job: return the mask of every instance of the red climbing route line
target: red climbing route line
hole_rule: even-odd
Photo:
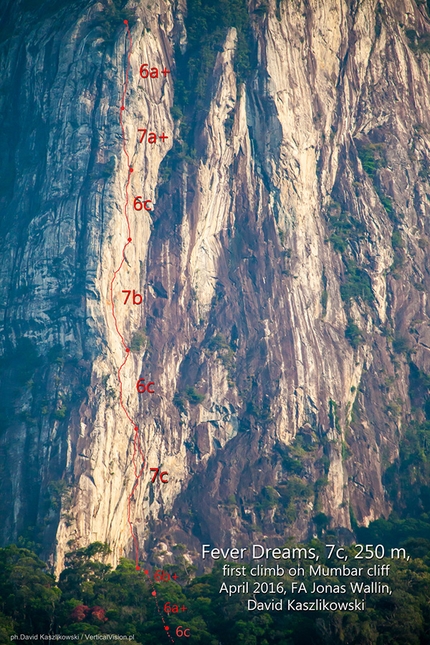
[[[126,144],[123,114],[125,107],[125,101],[128,85],[130,66],[130,60],[132,52],[132,42],[131,33],[129,28],[128,21],[123,21],[127,28],[127,35],[129,43],[125,75],[121,103],[119,119],[122,133],[123,145],[123,150],[127,160],[128,170],[127,181],[125,187],[125,200],[123,213],[127,226],[127,234],[128,236],[123,248],[121,261],[118,267],[114,272],[110,285],[111,309],[116,331],[121,341],[121,343],[126,353],[125,357],[117,372],[119,382],[120,396],[119,394],[120,405],[125,415],[134,428],[133,445],[133,455],[132,460],[135,478],[135,482],[128,498],[128,504],[127,519],[134,545],[136,569],[140,570],[139,561],[139,544],[133,526],[131,519],[131,504],[135,492],[143,473],[145,462],[145,458],[142,449],[140,435],[138,426],[129,413],[125,405],[123,395],[123,385],[121,373],[129,358],[130,354],[130,350],[126,343],[124,336],[119,329],[116,315],[113,288],[117,277],[126,259],[125,253],[127,248],[132,243],[130,223],[127,210],[129,202],[129,190],[131,175],[133,170],[130,166],[130,158]],[[139,456],[140,468],[137,464],[136,457]]]
[[[132,489],[128,497],[127,512],[127,520],[134,546],[136,570],[140,570],[139,559],[139,545],[137,537],[131,518],[131,504],[134,499],[134,495],[142,477],[145,465],[145,458],[142,447],[139,427],[130,414],[124,402],[123,391],[123,384],[121,374],[130,356],[130,350],[119,328],[116,315],[113,289],[116,279],[126,260],[126,249],[132,242],[130,221],[128,216],[129,194],[131,175],[133,169],[130,165],[130,157],[127,149],[123,116],[125,109],[125,102],[128,86],[130,67],[130,61],[133,45],[128,21],[124,20],[127,30],[127,35],[129,44],[128,48],[125,75],[120,109],[119,120],[121,128],[123,145],[123,151],[127,160],[128,172],[125,188],[125,199],[123,213],[127,227],[127,240],[123,246],[121,262],[114,272],[110,285],[111,310],[115,328],[125,352],[125,357],[117,372],[119,384],[119,399],[121,408],[134,430],[133,441],[133,450],[132,461],[135,479]],[[164,616],[160,608],[155,587],[148,577],[156,604],[157,611],[161,619],[166,635],[173,644],[175,641],[169,632],[170,628],[166,623]],[[145,569],[144,574],[150,573]]]
[[[127,159],[128,173],[125,189],[125,201],[123,213],[126,221],[128,237],[123,249],[121,263],[114,273],[110,285],[111,307],[117,333],[126,352],[130,352],[126,344],[123,336],[119,330],[115,310],[113,295],[113,286],[117,276],[123,266],[125,259],[125,252],[127,248],[132,241],[130,223],[127,211],[129,199],[128,191],[130,183],[132,169],[130,166],[130,159],[126,145],[124,124],[123,119],[123,112],[125,109],[125,99],[127,91],[130,66],[130,59],[132,51],[132,42],[131,33],[128,25],[128,21],[123,21],[127,28],[127,34],[129,41],[129,48],[127,56],[127,62],[119,117],[122,135],[123,145],[123,150]],[[125,364],[128,358],[128,354],[125,361],[120,368],[119,373]],[[131,420],[123,405],[122,407],[128,418]]]

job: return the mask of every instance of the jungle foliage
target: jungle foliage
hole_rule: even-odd
[[[235,66],[239,81],[245,80],[251,69],[250,56],[250,28],[247,4],[244,0],[189,0],[186,23],[188,43],[187,50],[184,55],[177,51],[179,80],[175,84],[175,102],[182,110],[191,104],[195,104],[198,108],[202,108],[209,78],[213,71],[217,54],[222,48],[229,27],[235,27],[237,31],[237,46],[235,58]]]
[[[362,543],[397,544],[400,538],[411,559],[383,558],[377,564],[390,564],[391,595],[368,595],[364,612],[314,612],[262,611],[248,612],[245,598],[240,593],[229,597],[219,590],[225,579],[222,574],[222,563],[217,563],[211,573],[190,579],[187,569],[178,565],[165,565],[163,570],[177,573],[178,581],[149,582],[154,579],[154,570],[147,575],[135,569],[135,563],[123,558],[115,570],[103,562],[110,548],[100,543],[69,553],[67,566],[57,583],[34,553],[12,545],[0,550],[0,642],[8,642],[13,634],[47,634],[78,635],[77,643],[86,643],[89,636],[117,634],[129,637],[132,644],[149,645],[163,641],[163,627],[152,592],[156,590],[158,607],[173,634],[178,626],[190,630],[189,643],[201,645],[227,645],[234,643],[249,645],[301,645],[306,642],[318,645],[364,644],[371,645],[404,643],[410,645],[421,645],[427,642],[430,625],[430,610],[428,604],[430,594],[429,518],[420,520],[421,532],[417,532],[417,523],[397,520],[373,522],[360,536]],[[320,555],[320,562],[326,564],[324,544],[314,539],[311,544]],[[288,589],[292,579],[287,575],[265,580],[281,583]],[[176,613],[162,612],[166,602],[179,608]],[[269,602],[274,596],[263,593],[258,595],[258,601]],[[331,577],[330,584],[345,584],[347,579]],[[350,559],[357,552],[351,547],[345,547]],[[301,593],[300,601],[312,599],[308,593]],[[341,595],[344,601],[352,598],[351,591]],[[341,566],[340,562],[330,560],[330,566]],[[293,566],[295,562],[283,562],[283,567]]]
[[[184,545],[173,546],[174,564],[163,564],[164,582],[151,568],[148,575],[136,569],[134,562],[123,558],[115,569],[105,562],[110,551],[108,545],[97,542],[67,554],[65,568],[57,582],[48,571],[48,567],[30,550],[12,545],[0,550],[0,642],[9,642],[13,634],[45,634],[78,635],[77,643],[86,643],[90,636],[117,634],[130,637],[129,643],[147,645],[163,641],[159,610],[174,633],[178,626],[191,631],[187,642],[197,645],[228,645],[235,643],[251,645],[301,645],[306,642],[315,645],[425,645],[430,631],[430,433],[430,408],[426,405],[430,399],[430,377],[411,365],[411,387],[415,394],[414,405],[425,413],[426,419],[409,424],[401,441],[399,457],[386,471],[384,484],[395,506],[391,518],[374,521],[366,528],[359,528],[353,516],[357,544],[384,545],[385,556],[370,564],[390,564],[390,572],[387,580],[393,594],[367,594],[365,611],[306,612],[294,611],[247,611],[247,597],[235,593],[230,598],[219,590],[226,579],[222,574],[222,562],[218,562],[210,573],[193,578],[195,569],[183,558]],[[281,506],[293,514],[295,505],[312,497],[312,490],[305,483],[299,455],[312,449],[310,443],[284,455],[285,464],[292,472],[290,479],[277,489],[267,486],[262,490],[258,505],[267,511]],[[327,562],[324,544],[337,539],[331,536],[323,542],[314,539],[306,546],[313,547],[320,556],[319,563],[339,568],[343,563],[333,559]],[[315,580],[319,583],[346,584],[347,591],[340,600],[350,600],[353,596],[347,584],[350,578],[333,577]],[[313,517],[319,536],[326,532],[330,519],[322,512]],[[357,548],[345,546],[349,566],[362,566],[364,561],[354,560]],[[288,590],[293,579],[286,574],[264,580],[283,584]],[[286,569],[298,561],[283,561],[263,563],[268,566],[280,564]],[[166,602],[179,608],[176,613],[162,612]],[[312,600],[309,583],[307,591],[300,594],[300,601]],[[272,600],[273,594],[260,593],[256,599],[265,602]],[[391,549],[405,548],[405,555],[393,556]],[[321,595],[329,600],[336,599],[333,594]],[[177,581],[165,579],[177,573]],[[291,540],[286,541],[287,548],[295,546]],[[154,589],[157,595],[158,609],[153,596]],[[238,505],[233,495],[230,504]]]

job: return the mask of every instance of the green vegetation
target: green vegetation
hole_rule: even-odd
[[[345,332],[345,336],[353,348],[357,349],[364,341],[363,333],[352,319],[350,311],[351,307],[351,301],[353,300],[371,305],[375,301],[370,277],[367,271],[358,265],[354,253],[360,243],[365,237],[366,230],[364,224],[342,209],[340,204],[333,201],[329,207],[328,218],[330,233],[329,239],[335,251],[341,254],[344,267],[344,272],[340,288],[341,298],[345,303],[345,307],[348,318],[348,322]],[[369,173],[374,173],[379,166],[375,154],[375,150],[379,152],[380,148],[376,146],[361,147],[361,151],[363,164]],[[327,280],[323,272],[323,290],[321,302],[324,317],[326,313],[328,296],[326,288]]]
[[[388,215],[389,215],[392,220],[395,214],[395,213],[393,205],[391,198],[383,194],[381,190],[377,187],[376,191],[381,202]]]
[[[263,488],[259,497],[259,501],[255,505],[255,510],[265,510],[273,508],[277,506],[280,496],[278,492],[271,486],[267,486]]]
[[[197,391],[194,386],[190,386],[186,388],[185,392],[185,396],[188,401],[193,405],[196,405],[200,403],[204,400],[205,396]]]
[[[418,174],[421,180],[426,181],[426,182],[430,181],[430,164],[426,157],[422,157],[420,160],[420,170]]]
[[[323,289],[321,297],[321,301],[322,313],[323,317],[325,316],[327,312],[328,296],[328,291],[325,289]]]
[[[382,519],[370,524],[368,530],[360,529],[358,539],[376,539],[391,547],[407,542],[418,547],[421,554],[416,553],[415,557],[422,557],[422,539],[426,538],[425,554],[428,560],[430,552],[430,385],[430,375],[420,371],[412,361],[409,365],[410,369],[409,396],[412,402],[412,411],[417,418],[408,423],[401,440],[398,458],[389,466],[384,475],[384,485],[394,505],[393,512],[388,521]],[[398,348],[405,352],[408,344],[400,336]]]
[[[216,335],[212,336],[209,340],[207,344],[208,350],[212,353],[217,353],[219,358],[226,369],[231,370],[233,366],[234,362],[234,351],[232,345],[235,347],[235,343],[229,343],[223,334],[217,333]]]
[[[357,143],[357,152],[362,164],[364,171],[370,176],[373,181],[375,190],[383,207],[392,221],[398,224],[399,217],[396,215],[392,200],[389,196],[385,195],[378,180],[377,171],[381,168],[386,166],[386,160],[385,156],[384,145],[379,143],[368,143],[370,144]]]
[[[382,19],[383,11],[382,7],[380,3],[379,2],[376,9],[375,26],[375,34],[377,38],[380,36],[382,29]]]
[[[283,468],[289,473],[295,475],[302,475],[304,468],[302,461],[290,454],[288,447],[284,452],[282,462]]]
[[[178,409],[181,413],[186,414],[187,412],[185,405],[185,401],[186,401],[184,394],[181,392],[176,392],[174,395],[173,399],[173,403]]]
[[[71,490],[65,480],[58,480],[54,481],[51,481],[48,486],[49,502],[49,509],[58,509],[61,507],[64,509],[68,509],[70,505],[71,499]]]
[[[230,494],[227,500],[227,505],[233,507],[238,506],[236,498],[234,494]]]
[[[392,235],[392,246],[394,253],[394,259],[390,269],[394,278],[397,279],[401,276],[400,275],[397,270],[402,267],[404,263],[405,259],[404,244],[400,231],[396,229]]]
[[[288,523],[293,523],[297,518],[304,505],[308,503],[314,496],[314,488],[306,479],[296,476],[290,476],[288,481],[280,483],[276,488],[278,499],[273,502],[278,505],[280,514]]]
[[[349,244],[354,243],[359,243],[364,237],[366,229],[362,223],[348,213],[341,210],[338,204],[333,203],[329,211],[329,225],[332,232],[329,239],[336,251],[342,254],[347,250]]]
[[[208,343],[208,349],[212,352],[218,351],[224,349],[228,349],[229,345],[226,339],[223,334],[217,333],[215,336],[211,337]]]
[[[175,393],[173,400],[174,405],[178,408],[181,413],[187,414],[186,401],[187,401],[192,405],[196,405],[200,403],[205,399],[205,395],[198,392],[194,386],[188,386],[184,391],[180,391]]]
[[[324,318],[327,312],[328,297],[327,284],[327,278],[324,270],[323,269],[322,278],[322,284],[323,288],[321,296],[322,317],[323,316]]]
[[[216,56],[224,41],[229,27],[236,27],[238,36],[235,65],[240,81],[245,80],[251,68],[250,59],[250,29],[247,3],[243,0],[190,0],[187,9],[186,25],[188,40],[188,50],[182,58],[179,53],[180,79],[181,85],[176,84],[177,102],[181,108],[196,102],[198,108],[203,107],[203,101],[206,93],[208,81],[213,72]]]
[[[137,331],[133,333],[132,338],[130,344],[130,351],[134,353],[139,353],[143,351],[147,347],[148,341],[146,334],[142,331]]]
[[[313,521],[320,530],[322,529],[326,529],[330,522],[330,517],[328,517],[325,513],[321,512],[317,514],[317,515],[313,517]]]
[[[328,412],[331,427],[334,428],[339,432],[341,432],[340,419],[338,413],[338,406],[336,402],[331,399],[329,401],[329,414]]]
[[[63,404],[55,411],[55,415],[54,415],[57,420],[61,420],[65,419],[67,410],[67,407]]]
[[[182,53],[178,45],[175,52],[176,72],[174,91],[174,105],[171,110],[172,117],[180,122],[180,137],[174,140],[173,147],[164,160],[160,168],[160,177],[161,183],[168,181],[174,172],[185,162],[192,166],[195,164],[197,142],[195,137],[196,123],[206,116],[208,103],[209,89],[213,79],[213,73],[217,55],[222,49],[229,28],[235,27],[237,31],[237,40],[234,64],[239,84],[248,78],[252,67],[251,63],[252,35],[248,10],[246,0],[190,0],[187,4],[187,11],[185,22],[188,43],[186,51]],[[225,123],[226,135],[230,135],[234,117],[233,111],[227,118]]]
[[[50,628],[61,593],[53,577],[46,572],[46,565],[31,551],[12,545],[4,549],[0,549],[0,635],[9,637],[16,632],[29,634],[42,633],[49,633]],[[8,641],[4,638],[3,643]]]
[[[396,336],[394,340],[393,341],[393,349],[395,353],[400,354],[407,354],[410,349],[410,347],[409,342],[407,338],[402,336]]]
[[[347,259],[348,260],[344,260],[345,268],[345,280],[340,289],[342,299],[347,302],[351,300],[360,298],[365,302],[371,304],[375,298],[372,290],[371,281],[367,271],[359,267],[355,261]]]
[[[392,246],[394,250],[403,249],[404,245],[401,234],[398,230],[395,230],[392,235]]]
[[[397,213],[394,207],[392,199],[388,196],[384,194],[380,186],[375,185],[375,190],[378,196],[380,201],[386,212],[390,220],[391,220],[397,227],[403,218],[403,216],[401,213]]]
[[[427,420],[420,423],[416,421],[410,423],[401,442],[399,458],[386,470],[384,483],[388,491],[392,494],[391,498],[396,500],[395,510],[398,518],[400,513],[406,520],[411,518],[430,523],[430,422]],[[430,410],[426,410],[427,415]]]
[[[374,143],[364,144],[359,142],[357,145],[357,152],[365,172],[370,176],[374,178],[378,169],[385,166],[386,162],[384,154],[384,149],[382,144]]]
[[[262,16],[266,15],[268,11],[268,6],[267,4],[263,2],[254,10],[254,14]]]
[[[364,339],[362,333],[360,329],[353,321],[349,321],[347,326],[345,330],[345,336],[353,348],[356,349],[362,344]]]
[[[278,445],[276,449],[282,456],[282,467],[285,479],[276,485],[276,490],[281,497],[277,500],[276,520],[284,521],[288,524],[295,522],[298,518],[309,512],[309,503],[314,501],[314,510],[318,504],[318,496],[321,489],[327,482],[326,475],[329,469],[330,463],[329,457],[321,449],[321,443],[325,443],[324,439],[317,436],[316,431],[309,426],[297,434],[293,442],[286,447]],[[309,474],[311,470],[321,473],[320,477],[315,484],[310,480]],[[337,423],[333,416],[333,424]]]
[[[98,14],[97,19],[97,28],[101,33],[105,43],[108,44],[113,44],[115,41],[117,32],[123,25],[123,20],[127,19],[132,23],[135,18],[135,12],[132,10],[124,8],[127,3],[125,0],[111,0],[103,4],[103,11]]]
[[[317,448],[317,438],[315,434],[305,435],[300,433],[297,434],[292,443],[288,445],[284,458],[284,463],[292,465],[291,459],[301,459],[314,452]]]
[[[410,363],[410,391],[415,410],[425,415],[425,420],[410,423],[401,442],[399,456],[385,473],[384,484],[395,507],[391,518],[374,521],[366,528],[358,527],[354,511],[350,508],[351,521],[358,543],[383,545],[386,557],[368,564],[390,564],[388,583],[393,594],[369,594],[366,599],[366,610],[362,612],[314,612],[311,621],[307,612],[248,612],[241,594],[230,597],[219,592],[222,581],[222,563],[217,563],[211,573],[193,578],[188,574],[193,568],[183,562],[184,545],[173,546],[174,562],[163,566],[164,570],[178,575],[180,584],[169,582],[155,583],[159,605],[169,602],[188,608],[180,615],[169,614],[169,624],[174,631],[179,624],[191,631],[190,643],[201,645],[236,642],[253,645],[301,645],[308,642],[320,645],[383,645],[425,645],[430,628],[428,601],[430,589],[430,377]],[[12,545],[0,550],[0,642],[9,642],[12,634],[56,633],[66,635],[79,634],[78,645],[85,643],[89,635],[118,634],[130,636],[132,645],[151,645],[160,639],[160,621],[146,576],[136,570],[133,562],[123,559],[115,570],[105,563],[110,548],[100,542],[67,554],[66,567],[57,583],[37,556],[29,550]],[[315,483],[315,492],[304,476],[303,457],[311,457],[314,450],[310,431],[301,435],[286,449],[282,446],[283,466],[292,473],[287,481],[263,488],[255,506],[256,511],[265,514],[273,509],[288,521],[294,521],[299,513],[328,483],[325,475]],[[321,537],[329,532],[331,519],[315,502],[313,520],[317,534]],[[309,544],[319,555],[321,564],[337,567],[343,564],[332,558],[328,563],[324,554],[324,543],[313,539]],[[51,493],[60,501],[67,492],[67,486],[62,480],[50,484]],[[332,576],[329,584],[346,584],[348,590],[340,598],[348,602],[353,596],[347,584],[351,579]],[[274,578],[275,585],[280,582],[289,590],[292,579],[286,575]],[[336,426],[337,409],[334,402],[330,402],[331,421]],[[230,495],[226,504],[232,509],[238,505],[237,497]],[[405,549],[405,554],[389,558],[390,549]],[[356,552],[352,547],[344,547],[351,563]],[[295,566],[297,561],[282,561],[282,567]],[[257,599],[267,602],[274,596],[262,594]],[[314,599],[304,592],[299,599],[305,601]],[[292,542],[287,542],[286,547],[297,546]],[[277,563],[267,561],[269,567]]]
[[[353,251],[365,237],[366,230],[363,224],[346,212],[342,210],[341,206],[336,202],[332,202],[329,208],[328,217],[329,228],[331,232],[329,239],[335,250],[341,254],[344,266],[344,274],[342,283],[340,288],[342,300],[347,303],[347,309],[349,312],[349,305],[351,300],[361,300],[369,304],[373,303],[374,297],[370,278],[366,270],[358,265],[353,255]],[[327,295],[322,299],[323,311],[326,304]]]
[[[245,600],[240,593],[231,597],[219,592],[223,580],[222,571],[223,562],[217,563],[211,573],[191,579],[183,565],[179,565],[181,550],[175,556],[179,564],[164,565],[164,572],[177,573],[179,584],[168,581],[155,583],[158,604],[162,609],[165,602],[187,608],[182,612],[169,614],[169,625],[173,634],[179,625],[190,629],[190,643],[197,645],[217,645],[221,643],[241,643],[245,645],[301,645],[308,642],[317,645],[375,645],[388,644],[425,645],[430,625],[428,602],[430,592],[429,521],[378,520],[365,529],[359,529],[359,542],[366,544],[384,544],[387,555],[389,548],[404,547],[412,559],[389,558],[368,562],[390,565],[389,583],[393,591],[392,595],[369,594],[366,599],[366,610],[362,612],[313,612],[311,621],[307,612],[270,611],[248,612]],[[0,636],[3,642],[9,642],[12,634],[44,634],[78,635],[77,644],[82,645],[91,636],[113,634],[128,636],[132,645],[152,645],[161,641],[162,626],[147,576],[136,570],[133,562],[123,558],[115,569],[104,563],[109,547],[96,543],[67,555],[66,567],[57,584],[44,565],[32,552],[13,545],[0,550]],[[334,558],[327,562],[323,542],[312,540],[309,544],[319,555],[319,563],[328,566],[339,567],[343,564]],[[330,517],[320,511],[312,517],[318,533],[324,533],[330,522]],[[348,602],[353,596],[347,584],[351,579],[334,577],[318,581],[346,585],[348,590],[340,598]],[[288,590],[293,579],[285,574],[272,578],[266,575],[265,582],[281,583]],[[284,568],[298,565],[297,559],[281,561]],[[274,595],[262,593],[257,599],[268,603]],[[344,547],[351,561],[356,552],[352,547]],[[306,593],[301,593],[300,601],[315,599]],[[284,546],[292,550],[297,544],[289,542]],[[280,563],[268,561],[265,565],[275,566]],[[327,595],[328,600],[335,599],[333,595]],[[367,580],[364,576],[355,581]]]
[[[387,413],[391,416],[395,418],[400,418],[402,410],[404,403],[401,398],[396,398],[388,403],[385,409]]]
[[[342,457],[343,461],[347,460],[352,454],[347,444],[343,440],[342,445]]]
[[[264,401],[262,405],[258,405],[255,401],[248,401],[246,408],[246,417],[252,416],[258,423],[263,425],[269,423],[273,420],[271,413],[270,405],[268,401]]]

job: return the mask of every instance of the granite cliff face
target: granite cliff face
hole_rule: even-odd
[[[258,539],[274,545],[290,535],[304,539],[329,528],[349,539],[352,516],[361,525],[389,512],[392,502],[383,487],[384,472],[397,456],[404,426],[417,413],[410,380],[430,371],[430,333],[428,313],[428,219],[430,212],[429,20],[425,5],[406,0],[248,3],[253,70],[244,78],[237,77],[238,28],[227,29],[206,86],[206,110],[173,109],[188,41],[187,26],[193,5],[165,2],[144,3],[78,2],[50,11],[49,6],[11,3],[4,9],[1,54],[4,145],[1,154],[1,298],[3,403],[1,439],[1,543],[22,538],[41,543],[60,569],[65,551],[98,540],[110,543],[113,561],[133,550],[127,518],[128,500],[133,484],[133,427],[121,409],[118,370],[125,356],[113,319],[109,285],[121,259],[127,232],[123,213],[129,172],[119,122],[129,44],[123,20],[129,19],[132,46],[124,115],[126,145],[133,169],[128,190],[131,237],[113,292],[119,329],[133,351],[122,373],[124,405],[139,427],[147,467],[128,508],[141,553],[164,560],[175,544],[185,543],[191,556],[201,540],[221,546],[246,545]],[[147,80],[138,72],[143,63],[172,73]],[[167,484],[149,482],[152,466],[169,472]],[[169,138],[140,144],[139,127]],[[137,393],[137,379],[155,382],[155,395]],[[193,146],[190,154],[178,153],[186,124]],[[124,304],[123,289],[142,294],[142,305]],[[152,212],[132,208],[135,196],[152,201]]]

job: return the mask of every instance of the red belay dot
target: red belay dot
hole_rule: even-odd
[[[169,626],[168,626],[166,626],[164,627],[167,632],[170,628]]]
[[[150,572],[148,570],[144,570],[144,573],[147,574]]]
[[[120,109],[122,110],[125,110],[125,107],[123,106],[122,105]]]
[[[154,596],[156,596],[156,591],[153,591],[152,594]]]
[[[134,169],[131,167],[129,169],[130,173],[133,172]]]
[[[128,24],[128,20],[126,18],[124,21],[124,24],[128,25],[126,24]]]
[[[125,350],[127,353],[130,352],[130,349],[127,347]]]
[[[129,237],[127,241],[129,242],[133,241],[132,240],[131,236],[130,239]]]
[[[140,566],[138,565],[136,565],[136,570],[140,570]]]

